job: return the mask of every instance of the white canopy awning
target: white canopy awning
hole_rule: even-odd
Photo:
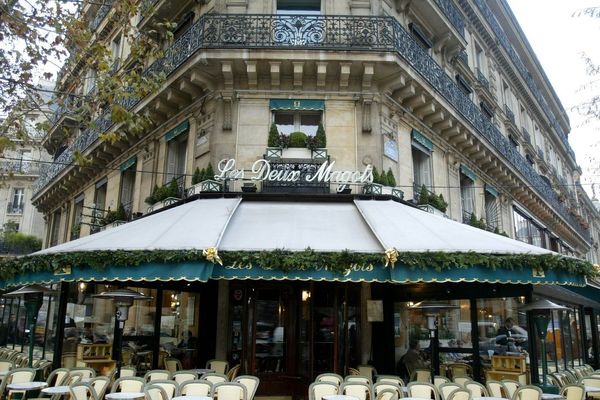
[[[221,250],[263,250],[282,249],[298,251],[308,248],[322,252],[333,252],[346,250],[369,253],[381,253],[390,248],[395,248],[400,252],[473,252],[499,254],[550,254],[551,251],[527,244],[425,212],[391,200],[356,200],[352,203],[340,202],[243,201],[239,199],[220,198],[195,200],[126,224],[43,250],[35,254],[48,254],[64,252],[110,250],[173,250],[217,248]]]

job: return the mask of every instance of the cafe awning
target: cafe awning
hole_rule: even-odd
[[[561,270],[534,271],[529,267],[514,266],[509,269],[487,265],[472,265],[468,268],[461,267],[440,269],[433,265],[416,268],[402,259],[392,266],[384,265],[384,254],[394,248],[399,254],[418,253],[484,254],[497,256],[528,255],[544,257],[552,252],[425,212],[417,208],[390,200],[320,201],[289,201],[243,200],[238,197],[195,200],[98,233],[40,251],[31,256],[60,257],[69,253],[90,254],[97,252],[119,255],[114,263],[101,270],[74,264],[57,271],[39,271],[18,276],[3,284],[8,285],[24,283],[88,280],[101,281],[120,280],[147,281],[229,279],[308,280],[384,282],[476,282],[579,285],[585,285],[585,276]],[[278,250],[300,253],[308,249],[319,254],[356,253],[370,255],[370,262],[348,266],[345,272],[334,272],[319,264],[303,268],[276,269],[254,264],[220,265],[200,258],[190,262],[145,262],[131,266],[123,265],[122,253],[127,251],[150,252],[195,250],[201,252],[213,248],[222,254],[241,253],[266,253]]]

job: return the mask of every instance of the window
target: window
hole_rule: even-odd
[[[121,38],[121,34],[120,33],[115,36],[111,42],[111,52],[113,63],[114,68],[117,68],[120,62],[120,61],[122,54]]]
[[[528,330],[526,313],[519,309],[525,305],[525,296],[519,297],[511,297],[484,299],[477,299],[477,313],[479,337],[479,346],[480,356],[484,359],[489,361],[491,354],[503,354],[509,351],[528,350]],[[507,341],[508,332],[509,332],[514,341]]]
[[[22,150],[20,154],[20,159],[21,157],[20,164],[20,172],[25,173],[29,172],[31,168],[31,163],[32,159],[31,152],[30,150]]]
[[[84,94],[88,94],[94,89],[97,75],[95,70],[90,68],[87,72],[85,77],[84,86]]]
[[[462,203],[463,221],[464,223],[468,223],[471,219],[471,215],[475,212],[475,194],[474,181],[468,176],[461,172],[460,177],[461,203]]]
[[[173,39],[175,40],[183,35],[189,28],[192,24],[194,17],[194,12],[190,11],[182,16],[177,22],[177,26],[174,31],[173,33],[174,37]]]
[[[8,208],[7,213],[12,214],[22,214],[24,206],[24,188],[13,188],[13,192],[12,201],[8,203]]]
[[[105,214],[105,209],[107,186],[107,178],[103,178],[103,179],[96,183],[96,186],[94,198],[94,203],[92,212],[91,231],[93,233],[99,231],[102,219]]]
[[[483,50],[477,45],[475,45],[475,66],[483,75],[485,63],[485,56]]]
[[[277,0],[277,13],[282,14],[320,14],[321,6],[321,0]]]
[[[483,112],[484,116],[491,120],[493,118],[494,114],[494,113],[491,106],[487,103],[487,102],[484,101],[480,102],[480,107]]]
[[[128,218],[131,218],[131,215],[133,207],[133,196],[136,174],[136,166],[135,161],[132,165],[123,170],[121,174],[120,191],[120,203],[123,207],[125,211]]]
[[[84,200],[83,194],[75,199],[73,218],[73,221],[71,229],[71,240],[76,239],[80,237],[80,233],[83,216]]]
[[[548,248],[546,237],[546,231],[544,227],[536,223],[529,217],[514,209],[513,210],[513,216],[515,228],[515,238],[520,241],[544,248]]]
[[[186,166],[187,142],[188,134],[182,134],[184,135],[179,135],[167,142],[167,172],[165,175],[165,183],[168,184],[174,179],[178,182],[180,189],[183,189]]]
[[[513,147],[518,148],[519,146],[519,142],[517,138],[512,134],[509,134],[509,140]]]
[[[409,29],[413,36],[416,40],[418,44],[422,46],[426,50],[427,50],[433,47],[433,44],[426,33],[421,26],[415,23],[411,22],[409,25]]]
[[[58,244],[60,228],[61,211],[59,210],[55,211],[53,215],[52,222],[52,227],[50,237],[50,246],[53,246]]]
[[[456,80],[460,89],[464,92],[465,95],[470,96],[473,90],[469,84],[463,76],[459,74],[456,75]]]
[[[498,209],[498,203],[496,195],[493,194],[486,184],[486,188],[484,196],[485,208],[485,218],[488,228],[493,231],[497,229],[499,225],[498,216],[499,216]]]
[[[415,198],[418,199],[420,191],[423,185],[430,191],[432,187],[432,163],[430,153],[423,151],[414,145],[413,145],[412,149],[413,169],[413,173]]]
[[[276,111],[274,114],[274,121],[280,134],[289,135],[290,133],[299,131],[304,133],[308,136],[315,136],[319,125],[321,122],[321,112],[301,111]]]

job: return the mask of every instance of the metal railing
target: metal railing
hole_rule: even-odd
[[[7,213],[10,214],[23,214],[24,208],[24,202],[18,203],[9,202],[7,205]]]
[[[37,163],[32,160],[26,159],[19,159],[21,160],[0,161],[0,173],[5,174],[12,174],[33,175],[37,175],[40,169]]]
[[[480,69],[481,68],[476,68],[476,75],[479,82],[485,89],[489,91],[490,89],[490,85],[489,80],[488,80]]]
[[[559,123],[541,92],[538,88],[532,76],[512,45],[508,37],[485,0],[474,0],[477,6],[490,26],[502,48],[506,51],[509,57],[524,80],[546,116],[549,120],[551,125],[555,130],[559,138],[565,146],[568,152],[574,157],[574,153],[568,141],[567,135],[562,128]],[[549,89],[554,93],[553,88]]]
[[[205,14],[201,17],[165,51],[165,57],[156,61],[145,71],[147,75],[161,73],[168,76],[200,49],[287,49],[291,50],[300,49],[387,52],[395,54],[401,58],[412,68],[441,96],[494,148],[500,153],[515,170],[520,172],[530,186],[583,237],[589,240],[588,233],[567,211],[557,198],[552,189],[509,142],[472,100],[464,94],[458,85],[432,57],[418,44],[410,33],[394,17],[355,16],[274,15]],[[57,162],[45,168],[33,191],[37,193],[51,181],[70,164],[76,151],[84,152],[99,136],[113,125],[109,115],[106,111],[94,124],[75,139],[74,143],[58,157]],[[120,102],[127,109],[133,108],[141,99],[129,98]],[[515,117],[506,106],[505,111],[510,119]]]
[[[435,3],[440,9],[446,17],[462,37],[464,37],[464,20],[462,15],[452,0],[434,0]]]
[[[113,0],[104,0],[103,4],[99,8],[96,13],[93,19],[89,22],[88,26],[90,30],[95,31],[103,20],[108,14],[112,7]]]

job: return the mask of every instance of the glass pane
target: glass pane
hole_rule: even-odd
[[[321,118],[320,114],[300,114],[300,131],[305,133],[308,136],[315,136],[318,128],[319,123],[321,122]]]
[[[198,313],[199,299],[196,294],[185,292],[169,291],[165,290],[163,293],[160,339],[160,347],[158,367],[163,368],[163,361],[166,356],[174,357],[180,360],[184,369],[201,368],[197,363],[198,337]]]
[[[135,301],[129,310],[129,317],[125,323],[123,331],[123,363],[125,363],[126,357],[130,355],[129,363],[135,366],[138,372],[143,372],[153,368],[152,363],[153,357],[154,323],[156,312],[156,300],[157,296],[156,289],[129,287],[129,289],[151,296],[152,300]]]
[[[287,135],[295,131],[294,126],[294,115],[287,113],[275,113],[274,121],[280,134]]]
[[[256,329],[255,334],[255,343],[256,373],[273,372],[281,372],[285,370],[285,342],[284,315],[285,309],[280,296],[280,291],[276,290],[259,290],[255,306]]]
[[[298,363],[300,376],[309,377],[311,372],[311,357],[310,334],[311,300],[312,294],[307,286],[300,291],[300,314],[298,320],[298,352],[299,358]]]
[[[335,322],[334,307],[335,291],[331,287],[315,286],[315,294],[312,298],[314,303],[314,324],[313,328],[314,334],[314,346],[313,350],[314,360],[314,375],[316,376],[321,373],[334,371],[335,330]]]
[[[592,329],[591,314],[585,314],[586,341],[585,350],[585,362],[589,364],[595,364],[594,355],[592,335]]]
[[[527,329],[527,321],[525,312],[519,312],[518,310],[524,303],[524,297],[510,298],[477,299],[477,307],[480,355],[485,360],[490,360],[490,354],[505,354],[508,352],[520,352],[527,349],[528,332]]]
[[[79,283],[71,283],[69,287],[65,318],[65,325],[61,366],[68,368],[79,366],[96,366],[103,360],[109,365],[112,358],[112,347],[114,332],[114,318],[115,312],[112,300],[94,298],[93,295],[110,289],[109,285],[102,285]]]

